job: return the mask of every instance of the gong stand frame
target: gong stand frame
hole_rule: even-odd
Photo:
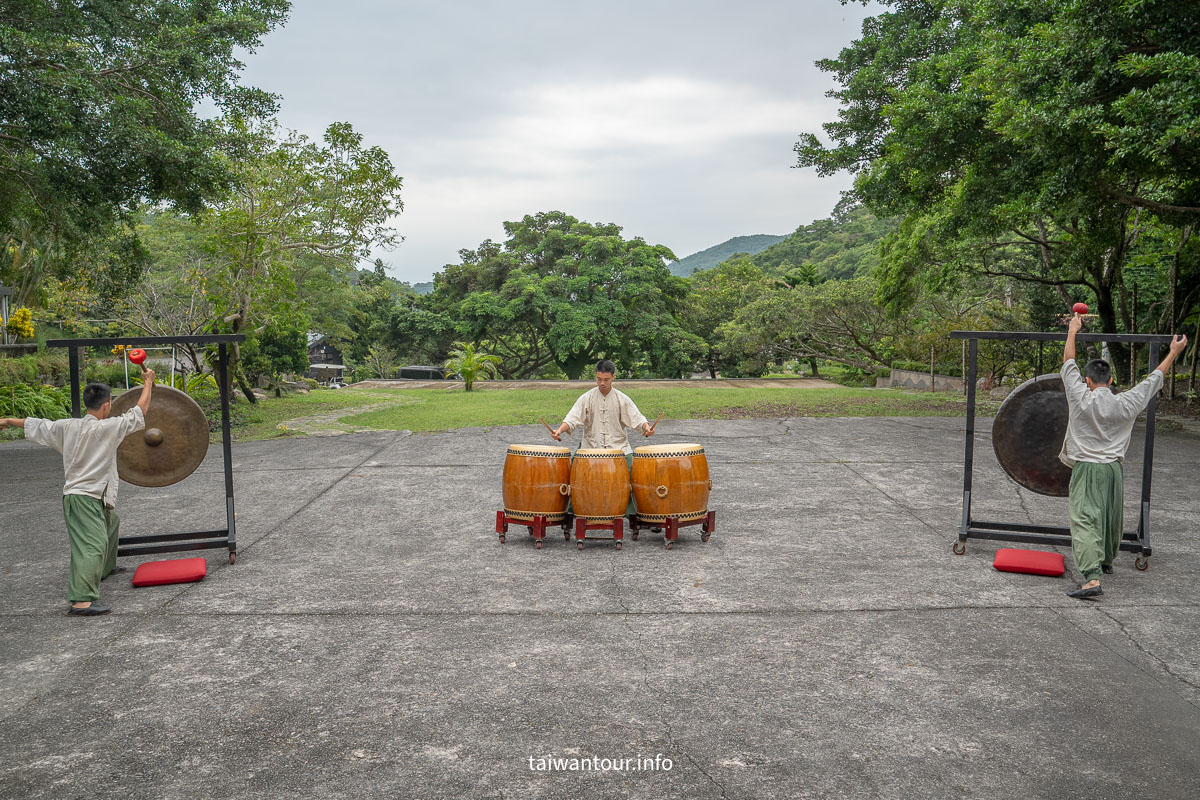
[[[500,543],[505,543],[509,525],[527,527],[531,536],[535,541],[536,549],[542,549],[547,530],[552,527],[561,526],[565,540],[569,540],[573,517],[568,512],[561,521],[549,521],[546,515],[534,515],[532,520],[507,516],[504,510],[497,510],[496,529]]]
[[[976,520],[972,516],[971,504],[972,494],[978,343],[982,339],[1011,341],[1066,342],[1067,333],[983,331],[955,331],[950,333],[951,338],[968,340],[968,368],[966,378],[967,400],[962,521],[953,552],[961,555],[965,550],[967,540],[971,538],[1060,546],[1071,546],[1070,527]],[[1138,553],[1138,569],[1146,569],[1152,552],[1150,537],[1150,508],[1155,432],[1156,394],[1147,405],[1141,492],[1137,531],[1124,531],[1119,550]],[[1077,333],[1076,342],[1112,342],[1148,345],[1148,366],[1152,371],[1157,365],[1160,344],[1170,344],[1170,335]]]
[[[131,337],[60,339],[46,341],[47,347],[62,347],[68,349],[73,418],[81,417],[80,349],[90,347],[110,348],[117,345],[144,346],[168,346],[180,344],[218,344],[218,382],[220,397],[222,425],[222,444],[226,505],[226,528],[218,530],[127,536],[121,536],[118,541],[118,556],[136,556],[213,549],[228,549],[230,564],[236,563],[236,531],[231,448],[230,413],[229,346],[246,340],[243,334],[210,334],[163,337]]]

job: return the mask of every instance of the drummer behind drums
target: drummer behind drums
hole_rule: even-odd
[[[638,429],[647,437],[654,434],[653,428],[628,396],[613,387],[616,365],[610,360],[605,359],[598,362],[595,368],[596,387],[580,396],[562,423],[550,433],[556,440],[560,440],[563,433],[571,433],[582,424],[584,430],[581,448],[620,449],[624,452],[628,468],[632,467],[633,453],[625,428]],[[631,494],[627,514],[635,514],[635,506]]]
[[[0,427],[22,427],[27,439],[62,452],[65,475],[63,510],[71,548],[68,598],[72,605],[67,614],[81,616],[93,616],[108,613],[112,608],[99,603],[99,582],[109,575],[126,570],[116,566],[120,520],[115,512],[118,484],[117,449],[127,435],[145,427],[145,414],[149,407],[155,376],[153,371],[144,369],[141,395],[136,405],[124,414],[111,418],[112,394],[107,384],[87,384],[81,396],[87,412],[83,417],[52,421],[36,418],[0,419]]]
[[[1129,444],[1135,420],[1154,395],[1162,389],[1164,377],[1187,344],[1186,336],[1178,336],[1170,343],[1169,352],[1159,366],[1142,382],[1119,395],[1109,391],[1112,381],[1110,365],[1099,358],[1086,363],[1083,378],[1076,362],[1076,334],[1082,326],[1082,317],[1076,312],[1069,325],[1061,373],[1069,407],[1069,420],[1060,458],[1072,471],[1069,489],[1070,528],[1074,561],[1084,580],[1080,588],[1067,593],[1071,597],[1088,599],[1101,596],[1100,575],[1110,572],[1123,535],[1123,458]]]

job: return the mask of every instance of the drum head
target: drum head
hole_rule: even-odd
[[[992,439],[995,454],[1005,473],[1021,486],[1040,494],[1063,497],[1068,496],[1071,470],[1058,459],[1065,438],[1069,416],[1069,408],[1060,374],[1048,374],[1036,377],[1020,385],[1005,399],[997,413],[993,424]]]
[[[694,443],[648,445],[634,448],[635,456],[655,457],[685,455],[695,455],[705,453],[702,445]]]
[[[615,448],[581,448],[575,451],[576,458],[623,458],[624,454],[623,450]]]
[[[508,454],[531,456],[556,457],[569,456],[570,452],[569,448],[562,446],[535,445],[512,444],[508,446]]]

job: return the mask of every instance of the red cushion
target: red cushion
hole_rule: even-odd
[[[1058,553],[1010,548],[1003,548],[996,551],[993,565],[997,570],[1011,572],[1025,573],[1049,576],[1062,576],[1065,571],[1064,555]]]
[[[206,576],[207,566],[205,558],[187,558],[143,563],[135,571],[132,581],[133,587],[141,587],[199,581]]]

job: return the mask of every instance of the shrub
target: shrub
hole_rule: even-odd
[[[66,385],[68,378],[68,360],[66,351],[54,349],[14,358],[0,357],[0,385],[6,385],[22,383],[29,384],[48,384],[58,386]]]
[[[36,417],[46,419],[62,419],[70,415],[70,395],[68,390],[46,385],[32,386],[21,384],[12,384],[0,387],[0,417]]]

